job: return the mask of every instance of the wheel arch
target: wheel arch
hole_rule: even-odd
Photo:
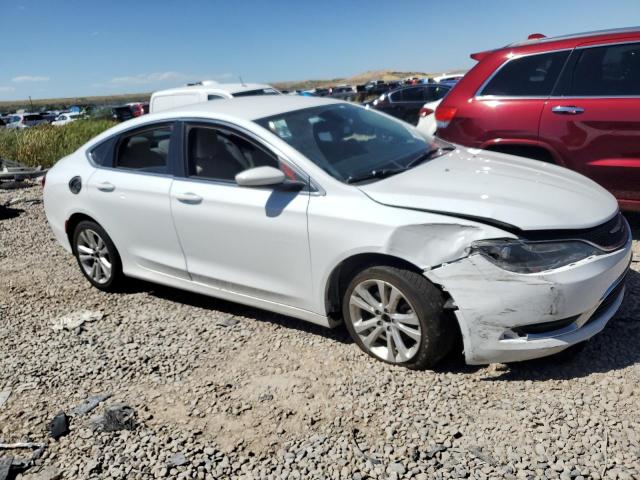
[[[76,228],[79,223],[83,221],[90,221],[102,226],[101,224],[89,215],[85,213],[81,212],[76,212],[71,215],[65,222],[65,232],[73,253],[75,254],[75,247],[73,243],[73,235]]]
[[[558,165],[564,166],[564,162],[560,156],[553,148],[546,144],[538,141],[514,139],[495,139],[483,143],[480,147],[486,150],[524,157]]]

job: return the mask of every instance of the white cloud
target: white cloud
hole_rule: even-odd
[[[48,82],[51,78],[47,76],[37,76],[23,75],[21,76],[17,76],[13,78],[12,77],[12,81],[17,83],[30,82]]]
[[[121,85],[143,85],[161,82],[176,81],[183,81],[188,77],[185,74],[171,71],[165,72],[157,72],[146,74],[141,74],[130,76],[113,77],[109,83]]]
[[[16,89],[14,87],[10,86],[0,86],[0,92],[12,92]]]

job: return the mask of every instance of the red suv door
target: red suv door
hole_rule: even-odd
[[[553,147],[567,167],[578,171],[591,178],[612,192],[626,208],[640,208],[640,41],[601,45],[581,45],[574,50],[564,70],[553,96],[546,102],[542,113],[539,133],[540,139]]]

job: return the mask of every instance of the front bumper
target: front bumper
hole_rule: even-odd
[[[620,307],[625,293],[624,278],[631,262],[631,237],[623,249],[607,254],[584,260],[562,268],[537,274],[519,274],[500,269],[478,253],[426,272],[425,276],[449,292],[457,307],[456,313],[463,339],[465,358],[468,364],[504,363],[526,360],[554,354],[594,336],[602,330]]]

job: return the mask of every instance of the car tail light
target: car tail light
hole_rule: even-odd
[[[448,107],[438,106],[435,112],[435,116],[436,120],[437,128],[445,128],[449,125],[450,121],[454,118],[458,108],[452,107]]]
[[[424,107],[420,109],[419,114],[420,117],[425,117],[432,114],[434,110],[427,108]]]

